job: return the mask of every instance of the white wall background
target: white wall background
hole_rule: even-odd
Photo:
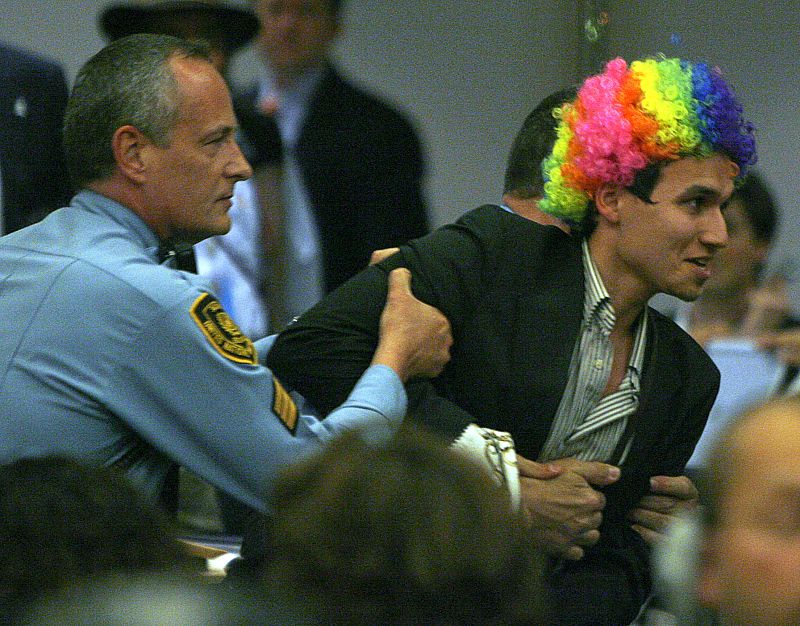
[[[719,64],[736,89],[758,131],[760,167],[779,195],[784,215],[777,257],[795,256],[800,240],[799,182],[795,172],[800,142],[800,3],[792,0],[729,0],[721,4],[698,0],[645,0],[638,2],[615,0],[347,0],[344,33],[335,52],[347,74],[401,106],[412,118],[422,134],[429,162],[428,193],[436,225],[445,223],[479,204],[499,198],[507,150],[516,131],[528,111],[549,92],[577,80],[591,55],[635,57],[659,53]],[[0,0],[0,39],[38,50],[61,61],[72,78],[81,64],[104,44],[96,26],[97,15],[108,0]],[[582,24],[586,16],[603,8],[609,18],[598,45],[588,43]],[[234,66],[234,81],[245,81],[255,68],[255,52],[246,49]]]
[[[422,136],[429,166],[427,187],[434,223],[441,224],[482,203],[499,199],[506,154],[512,139],[528,110],[542,97],[560,86],[564,75],[575,76],[579,36],[572,1],[473,0],[348,0],[344,16],[345,28],[335,53],[346,73],[401,107],[414,121]],[[96,24],[99,11],[109,3],[105,0],[0,0],[0,38],[42,52],[61,61],[72,79],[83,62],[104,44]],[[245,82],[256,66],[256,54],[252,48],[242,52],[233,67],[234,82]]]

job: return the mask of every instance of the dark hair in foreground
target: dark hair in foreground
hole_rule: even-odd
[[[178,544],[170,523],[163,514],[134,488],[123,475],[112,469],[86,467],[72,460],[58,457],[22,459],[0,468],[0,569],[0,606],[9,607],[90,575],[106,572],[172,571],[188,573],[193,565]]]
[[[166,146],[169,142],[171,130],[176,120],[180,103],[177,85],[167,61],[174,56],[209,60],[207,45],[197,42],[191,43],[171,36],[150,34],[134,34],[114,41],[91,58],[78,73],[66,108],[64,127],[64,149],[72,185],[78,190],[88,183],[106,178],[112,174],[115,164],[112,148],[112,139],[117,129],[126,125],[134,126],[159,146]]]
[[[324,452],[289,470],[276,485],[273,557],[267,578],[312,599],[312,604],[324,608],[323,623],[356,625],[377,624],[546,624],[541,555],[535,551],[519,518],[510,511],[508,495],[485,473],[434,436],[407,428],[394,441],[381,448],[370,447],[354,432],[332,442]]]

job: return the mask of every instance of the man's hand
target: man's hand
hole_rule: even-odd
[[[369,265],[373,265],[378,263],[387,258],[400,251],[398,247],[391,248],[381,249],[373,251],[370,258]]]
[[[584,547],[592,545],[600,539],[599,527],[602,521],[602,511],[605,505],[605,496],[594,488],[609,485],[617,481],[620,473],[618,468],[600,462],[586,462],[571,458],[552,461],[547,464],[535,463],[518,455],[522,507],[532,528],[537,545],[547,554],[573,560],[580,560],[584,555]]]
[[[434,377],[438,375],[450,359],[449,351],[453,341],[449,322],[441,312],[415,298],[411,291],[411,272],[405,268],[397,268],[389,274],[388,290],[386,304],[380,318],[380,332],[379,343],[371,364],[382,364],[391,367],[404,383],[413,377]]]
[[[789,366],[800,366],[800,329],[790,329],[767,334],[758,337],[757,342],[762,349],[771,350],[775,350],[778,358]]]
[[[694,509],[698,505],[699,499],[698,490],[689,478],[685,476],[672,477],[668,476],[655,476],[650,479],[651,492],[641,499],[636,508],[629,512],[628,519],[633,523],[632,528],[638,532],[648,544],[653,545],[663,537],[666,529],[676,518],[682,512]]]
[[[787,278],[779,274],[767,280],[758,287],[749,292],[747,297],[748,303],[746,314],[741,323],[741,335],[749,337],[757,336],[779,330],[784,322],[792,316],[792,304],[789,292],[789,282]]]

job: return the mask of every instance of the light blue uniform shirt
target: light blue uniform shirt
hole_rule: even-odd
[[[130,479],[155,499],[174,460],[215,486],[257,509],[266,510],[270,490],[277,471],[346,429],[365,428],[372,438],[387,437],[400,423],[407,407],[402,383],[388,366],[371,366],[345,403],[323,421],[301,414],[293,431],[279,418],[281,395],[270,371],[261,365],[237,362],[224,354],[189,312],[210,287],[204,278],[157,264],[157,238],[136,214],[119,204],[93,192],[83,191],[65,208],[56,211],[41,222],[0,239],[0,462],[51,454],[65,454],[91,464],[112,465],[125,458]],[[255,344],[261,362],[271,342],[268,338]]]

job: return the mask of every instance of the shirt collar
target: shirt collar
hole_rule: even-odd
[[[601,276],[591,256],[587,240],[585,238],[582,242],[582,256],[586,289],[584,304],[584,320],[589,323],[596,324],[606,336],[610,335],[616,321],[616,315],[612,305],[610,295],[605,287]],[[648,320],[647,306],[645,307],[638,320],[629,366],[636,375],[640,374],[643,366]]]
[[[156,235],[137,213],[129,208],[108,197],[88,189],[84,189],[77,193],[72,200],[71,205],[93,213],[103,215],[121,225],[154,260],[158,261],[159,240]]]
[[[598,323],[604,334],[609,334],[613,328],[616,318],[609,293],[605,287],[599,272],[591,257],[588,244],[585,238],[582,242],[582,257],[586,290],[584,302],[584,319],[588,322]]]
[[[312,97],[322,79],[325,72],[325,65],[309,69],[294,80],[288,88],[282,89],[278,88],[271,72],[266,67],[260,78],[258,95],[260,101],[274,96],[279,103],[276,115],[276,120],[283,140],[293,145],[306,114]]]
[[[649,316],[647,306],[640,316],[631,357],[629,363],[629,368],[632,372],[633,376],[632,380],[637,390],[639,383],[638,378],[641,374],[644,362],[644,357]]]

